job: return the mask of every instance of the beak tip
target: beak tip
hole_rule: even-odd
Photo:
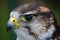
[[[6,28],[7,33],[10,29],[11,31],[11,27],[7,27],[9,28]]]
[[[9,32],[7,31],[11,30],[11,26],[12,27],[10,23],[7,23],[6,31]]]

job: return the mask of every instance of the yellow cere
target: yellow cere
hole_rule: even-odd
[[[16,21],[18,20],[13,17],[10,17],[10,21],[13,22],[11,23],[16,25],[16,27],[17,29],[20,25],[18,21]]]
[[[18,22],[14,17],[10,17],[10,21],[14,24]]]

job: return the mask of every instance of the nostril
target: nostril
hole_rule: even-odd
[[[15,20],[12,21],[15,22]]]

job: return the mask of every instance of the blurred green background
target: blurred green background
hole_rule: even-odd
[[[60,25],[60,0],[0,0],[0,40],[15,40],[16,36],[16,35],[12,30],[8,32],[6,30],[6,24],[9,18],[9,15],[11,11],[19,5],[26,3],[33,2],[37,2],[35,1],[40,2],[41,1],[45,3],[47,7],[48,7],[52,10],[55,15],[57,19],[57,21]]]

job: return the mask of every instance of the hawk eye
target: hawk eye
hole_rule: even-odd
[[[22,21],[28,22],[33,20],[34,18],[34,16],[32,15],[23,15],[25,16],[21,16]]]
[[[28,21],[31,21],[33,17],[32,15],[25,15],[25,19]]]

